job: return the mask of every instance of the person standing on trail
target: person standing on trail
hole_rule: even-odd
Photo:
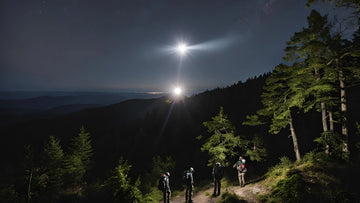
[[[245,177],[244,179],[245,174],[247,171],[247,170],[245,166],[245,158],[244,160],[242,156],[240,156],[238,161],[233,165],[233,168],[236,168],[238,172],[239,185],[242,187],[246,186],[245,185]]]
[[[164,203],[170,203],[171,192],[169,184],[169,180],[170,174],[171,173],[167,172],[166,173],[162,175],[162,177],[159,182],[159,189],[162,189],[163,195]]]
[[[193,176],[194,170],[191,166],[189,169],[190,170],[185,171],[184,177],[186,186],[186,193],[185,198],[186,198],[185,202],[189,202],[189,203],[193,202],[192,199],[194,183]]]
[[[213,179],[214,183],[214,191],[213,196],[216,196],[220,195],[221,185],[221,180],[223,176],[223,169],[221,164],[219,163],[221,162],[217,162],[214,166],[212,172]]]

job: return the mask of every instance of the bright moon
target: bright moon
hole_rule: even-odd
[[[178,87],[174,89],[174,93],[177,95],[180,95],[181,93],[181,89]]]
[[[187,44],[182,43],[178,45],[177,48],[176,47],[178,53],[182,55],[184,55],[186,52],[188,48],[186,45]]]

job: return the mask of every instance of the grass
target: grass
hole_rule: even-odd
[[[293,162],[285,157],[281,158],[280,163],[269,169],[265,176],[267,178],[260,183],[270,188],[270,193],[262,195],[257,195],[257,199],[261,202],[360,202],[360,194],[355,191],[351,191],[352,188],[347,185],[357,184],[356,178],[357,174],[355,168],[350,164],[343,161],[336,160],[332,160],[324,153],[319,153],[311,152],[306,154],[301,161]]]
[[[221,196],[221,200],[218,202],[223,203],[242,203],[247,201],[244,200],[239,198],[236,194],[232,193],[230,193],[226,191],[227,192],[224,192]]]

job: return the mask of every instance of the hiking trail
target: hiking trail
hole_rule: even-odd
[[[267,193],[267,189],[260,183],[253,183],[245,185],[245,187],[236,186],[232,186],[222,189],[220,196],[214,197],[212,197],[213,190],[213,186],[208,189],[200,191],[195,192],[193,198],[192,198],[194,203],[216,203],[220,201],[221,199],[221,195],[225,192],[234,193],[239,196],[239,198],[244,200],[247,202],[251,203],[255,203],[260,202],[256,199],[256,195],[263,194]],[[185,192],[184,190],[181,194],[177,196],[172,198],[171,202],[174,203],[184,203],[185,201]],[[162,202],[164,201],[159,201]]]

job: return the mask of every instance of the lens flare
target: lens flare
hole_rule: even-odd
[[[176,50],[180,55],[185,55],[188,49],[187,45],[183,43],[181,43],[177,45]]]
[[[174,92],[176,95],[180,95],[182,91],[181,92],[181,88],[177,87],[174,89]]]

